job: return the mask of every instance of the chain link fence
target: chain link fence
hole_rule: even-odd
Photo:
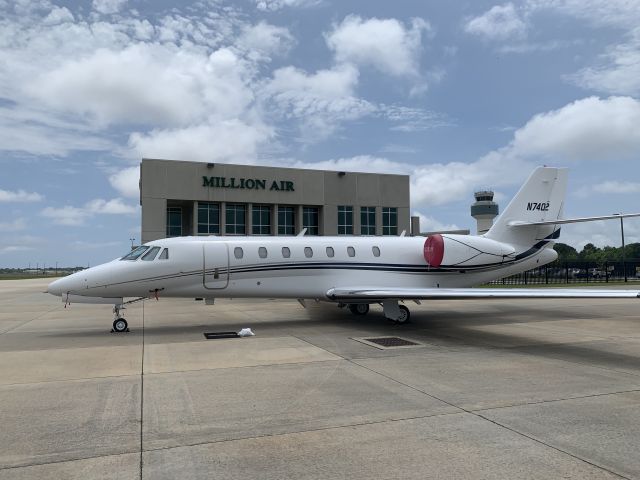
[[[624,262],[606,262],[602,263],[574,261],[570,262],[556,262],[515,275],[488,283],[494,285],[525,285],[548,284],[575,284],[621,282],[640,282],[640,258]]]

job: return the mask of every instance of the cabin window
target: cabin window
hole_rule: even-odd
[[[142,260],[145,261],[153,261],[155,258],[160,249],[160,247],[152,247],[147,253],[142,256]]]
[[[326,251],[327,257],[334,257],[334,250],[333,248],[329,246],[330,247],[326,247]]]
[[[240,247],[235,247],[234,250],[234,255],[236,259],[242,259],[243,257],[243,249]]]
[[[267,251],[266,247],[259,247],[258,252],[259,257],[262,258],[266,258],[267,256]]]
[[[287,247],[282,247],[282,256],[285,258],[290,258],[290,249]]]
[[[145,252],[151,247],[148,246],[140,246],[130,252],[126,255],[121,258],[121,260],[136,260]]]
[[[167,248],[164,248],[159,257],[157,258],[160,260],[167,260],[169,257],[169,252]]]
[[[347,247],[347,252],[349,257],[354,257],[355,255],[355,251],[354,247],[350,246]]]
[[[373,254],[375,257],[379,257],[380,255],[380,251],[379,247],[375,246],[373,246],[372,249]]]
[[[311,247],[305,247],[304,250],[305,257],[309,258],[313,257],[313,251]]]

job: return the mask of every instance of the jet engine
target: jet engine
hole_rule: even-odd
[[[434,234],[427,237],[424,244],[424,257],[429,266],[446,268],[475,267],[500,264],[515,258],[515,248],[510,245],[483,237],[463,235],[450,235]]]

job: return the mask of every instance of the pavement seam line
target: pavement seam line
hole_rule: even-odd
[[[640,389],[633,389],[631,390],[626,390],[593,394],[580,396],[562,398],[529,402],[507,405],[474,409],[470,409],[471,412],[483,412],[518,407],[540,405],[557,402],[577,400],[601,397],[605,396],[626,394],[629,393],[639,393]]]
[[[478,413],[468,412],[475,416],[516,434],[524,437],[549,448],[558,452],[562,453],[579,461],[581,461],[589,465],[607,472],[611,474],[626,480],[631,480],[630,478],[623,475],[608,468],[581,457],[568,451],[545,442],[535,437],[522,432],[492,419],[486,417]]]
[[[382,376],[420,392],[430,397],[440,401],[448,405],[459,409],[464,412],[503,428],[523,437],[524,437],[558,452],[564,454],[589,465],[607,472],[611,474],[627,480],[631,480],[629,478],[624,476],[605,467],[592,462],[562,449],[546,443],[543,441],[495,421],[488,418],[479,413],[469,410],[437,397],[417,388],[406,384],[374,370],[370,368],[352,361],[353,363]]]
[[[136,449],[131,451],[118,453],[90,456],[69,459],[59,460],[55,460],[47,462],[41,463],[34,463],[22,465],[7,466],[1,467],[0,465],[0,471],[17,469],[59,464],[66,463],[88,460],[103,458],[114,457],[126,455],[132,455],[137,453]]]
[[[139,468],[140,480],[143,480],[143,424],[144,402],[144,368],[145,346],[145,302],[143,299],[142,304],[142,337],[141,360],[140,385],[141,385],[140,394],[140,445]]]
[[[379,420],[330,426],[295,431],[276,433],[267,433],[260,435],[255,435],[236,438],[207,441],[198,442],[180,445],[152,448],[145,450],[145,453],[183,448],[187,448],[206,445],[212,445],[216,444],[258,439],[278,437],[332,430],[373,425],[379,425],[391,422],[398,422],[416,420],[439,417],[464,414],[465,412],[460,411],[458,412],[446,412],[400,418],[394,418]]]

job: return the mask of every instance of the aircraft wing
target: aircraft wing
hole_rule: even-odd
[[[332,300],[341,301],[367,300],[376,301],[387,299],[426,300],[446,300],[481,299],[524,298],[640,298],[640,292],[636,290],[579,289],[559,288],[552,288],[441,288],[424,288],[420,289],[402,288],[386,288],[382,289],[372,288],[333,288],[327,291],[327,297]]]

